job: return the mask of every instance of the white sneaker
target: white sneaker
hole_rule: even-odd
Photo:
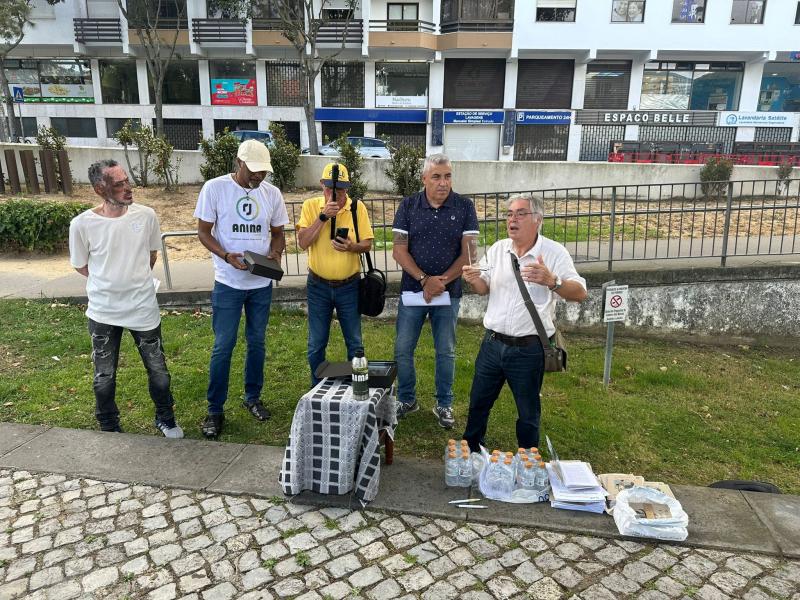
[[[165,422],[156,418],[155,425],[163,434],[166,438],[175,439],[181,439],[184,437],[184,433],[182,429],[178,424],[173,421],[174,425],[175,426],[171,427]]]

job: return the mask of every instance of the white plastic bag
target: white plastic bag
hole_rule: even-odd
[[[621,491],[617,496],[613,514],[614,519],[620,534],[624,535],[676,541],[684,541],[688,535],[688,516],[677,500],[655,489],[639,486],[635,486]],[[631,507],[631,503],[653,503],[665,505],[669,508],[670,516],[666,518],[650,519],[638,516],[635,510]]]
[[[487,449],[481,447],[481,453],[472,452],[473,477],[473,481],[478,481],[481,493],[487,498],[510,503],[533,503],[547,501],[549,500],[549,493],[535,490],[528,490],[516,487],[510,496],[500,495],[490,488],[486,482],[486,477],[488,469],[485,468],[488,464],[490,456]]]

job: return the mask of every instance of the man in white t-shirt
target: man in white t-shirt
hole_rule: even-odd
[[[152,208],[133,203],[132,189],[126,171],[114,160],[104,160],[92,164],[88,171],[89,180],[95,191],[103,200],[102,204],[75,217],[70,224],[69,238],[70,260],[73,267],[87,278],[88,307],[86,311],[92,343],[94,370],[93,386],[96,400],[95,414],[101,430],[121,432],[118,407],[115,402],[116,372],[123,328],[130,331],[148,374],[149,391],[156,408],[155,426],[168,438],[183,438],[183,431],[175,422],[169,375],[164,356],[155,283],[151,273],[160,245],[160,225]]]
[[[222,433],[224,422],[224,405],[227,398],[231,358],[236,342],[242,310],[245,314],[245,333],[247,345],[244,374],[244,406],[258,421],[265,421],[272,416],[261,400],[265,354],[265,338],[272,296],[272,280],[250,273],[242,259],[244,251],[251,251],[280,261],[285,245],[284,227],[289,221],[283,198],[278,188],[265,181],[266,174],[272,171],[269,152],[263,142],[247,139],[237,150],[236,171],[207,181],[201,189],[194,215],[198,220],[198,238],[212,254],[215,272],[215,281],[212,293],[212,324],[215,340],[211,355],[207,396],[208,413],[202,425],[202,433],[208,438],[215,438]]]

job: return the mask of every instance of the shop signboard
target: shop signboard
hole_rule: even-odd
[[[392,123],[427,123],[427,111],[415,109],[411,110],[391,109],[334,108],[324,107],[314,109],[315,120],[322,121],[356,122],[360,121],[367,122]]]
[[[572,111],[547,111],[523,110],[516,113],[516,120],[518,125],[567,125],[571,124],[572,118]]]
[[[718,119],[718,126],[725,127],[792,127],[796,125],[798,120],[798,114],[786,112],[754,112],[732,111],[719,112]]]
[[[376,95],[376,107],[389,108],[427,108],[428,102],[427,96],[410,96],[392,95],[390,96]]]
[[[657,126],[713,126],[717,124],[718,111],[641,111],[575,110],[575,123],[582,125],[634,125]]]
[[[50,84],[14,83],[9,85],[13,96],[14,90],[18,88],[22,90],[22,95],[25,103],[94,103],[93,88],[91,84],[75,84],[53,83]]]
[[[444,112],[444,124],[460,124],[483,125],[501,125],[504,121],[504,111],[500,110],[448,110]]]
[[[252,78],[226,78],[222,79],[211,79],[211,105],[257,106],[256,80]]]
[[[800,62],[800,51],[793,51],[789,53],[789,60],[793,62]]]

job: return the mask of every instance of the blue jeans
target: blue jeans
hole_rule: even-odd
[[[435,352],[435,393],[437,405],[441,407],[450,407],[454,401],[452,389],[455,366],[455,332],[461,298],[451,298],[451,306],[405,306],[401,301],[398,305],[394,354],[397,367],[398,400],[408,405],[416,403],[416,375],[414,363],[414,354],[425,319],[430,316]]]
[[[115,401],[116,375],[123,327],[100,323],[89,319],[88,328],[91,337],[94,368],[93,388],[96,401],[95,415],[102,430],[109,431],[119,426],[119,411]],[[170,389],[170,377],[164,356],[160,325],[149,331],[130,331],[147,372],[149,392],[155,406],[157,419],[168,422],[174,418],[173,407],[174,402]]]
[[[339,287],[332,287],[309,276],[307,280],[308,326],[308,344],[307,355],[311,373],[312,387],[320,381],[314,374],[317,368],[326,358],[326,348],[328,344],[333,311],[335,309],[347,349],[347,360],[352,360],[356,350],[363,347],[361,332],[360,314],[358,308],[358,300],[359,280],[354,281]]]
[[[518,447],[527,448],[539,446],[540,393],[544,372],[544,356],[541,344],[537,338],[528,346],[510,346],[493,338],[488,331],[483,340],[476,360],[470,398],[469,414],[463,438],[467,440],[472,451],[479,451],[479,445],[484,444],[489,414],[506,380],[512,392],[517,407],[518,417],[516,424]]]
[[[215,339],[211,355],[207,396],[209,414],[223,414],[228,391],[231,357],[237,341],[239,324],[243,308],[245,315],[245,334],[247,346],[244,373],[245,402],[251,403],[260,399],[260,394],[263,386],[265,354],[265,336],[269,317],[272,294],[272,285],[250,290],[239,290],[215,281],[211,296],[212,306],[212,323]]]

